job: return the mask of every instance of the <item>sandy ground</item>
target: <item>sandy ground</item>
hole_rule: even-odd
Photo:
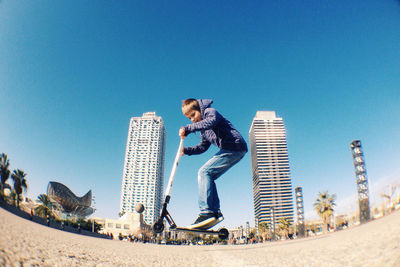
[[[133,243],[89,237],[65,232],[43,226],[21,218],[0,208],[0,266],[325,266],[400,266],[400,210],[385,217],[360,226],[334,233],[310,238],[249,245],[178,246]]]

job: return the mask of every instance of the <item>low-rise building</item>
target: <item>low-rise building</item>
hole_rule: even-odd
[[[135,212],[126,213],[118,219],[109,219],[95,218],[96,223],[102,224],[102,229],[99,233],[108,234],[112,234],[116,239],[119,235],[126,236],[133,235],[131,236],[147,235],[151,233],[151,226],[146,224],[143,219],[143,214]]]

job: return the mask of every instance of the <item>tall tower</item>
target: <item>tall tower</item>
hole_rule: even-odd
[[[249,134],[251,154],[252,166],[253,193],[254,201],[255,223],[257,227],[259,223],[265,222],[269,224],[278,222],[280,218],[286,217],[293,224],[293,199],[287,145],[285,128],[282,118],[276,116],[275,111],[257,111],[252,123]],[[273,230],[275,225],[270,225]]]
[[[159,215],[161,211],[163,182],[166,132],[162,118],[156,115],[155,112],[147,112],[141,117],[131,117],[127,140],[122,181],[120,205],[120,212],[135,212],[135,204],[142,203],[145,208],[143,215],[144,221],[148,224],[153,224]]]
[[[360,223],[366,222],[370,220],[369,193],[368,184],[368,178],[367,178],[365,162],[364,157],[360,140],[354,140],[350,145],[352,152],[353,162],[355,170],[356,179],[359,203],[359,207]]]

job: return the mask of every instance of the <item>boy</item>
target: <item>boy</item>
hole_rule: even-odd
[[[223,220],[223,216],[220,210],[220,204],[215,183],[215,180],[243,158],[247,151],[247,144],[241,135],[228,120],[223,117],[218,111],[211,107],[213,100],[203,99],[185,99],[182,104],[182,111],[185,116],[194,123],[181,127],[178,134],[183,138],[189,134],[194,132],[199,131],[202,139],[198,145],[191,147],[184,147],[182,154],[191,155],[200,154],[206,151],[212,144],[221,149],[215,155],[202,166],[198,172],[199,205],[200,213],[195,222],[187,228],[194,229],[200,229],[204,230],[212,227]]]

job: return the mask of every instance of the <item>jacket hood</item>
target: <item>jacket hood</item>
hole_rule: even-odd
[[[209,107],[210,107],[213,102],[213,100],[209,99],[197,99],[198,102],[200,106],[202,116],[204,114],[204,110]]]

